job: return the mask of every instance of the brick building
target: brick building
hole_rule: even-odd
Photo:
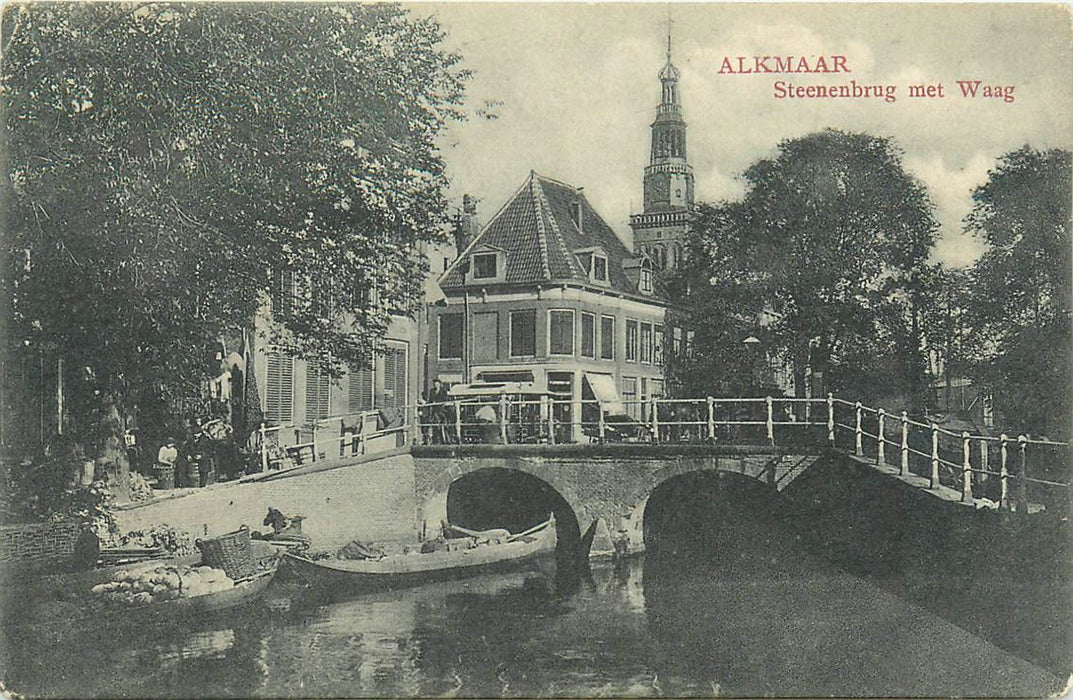
[[[437,378],[449,385],[477,381],[527,381],[554,396],[578,401],[596,398],[606,402],[625,401],[626,411],[640,417],[640,403],[664,394],[664,353],[682,345],[682,331],[664,326],[668,302],[661,292],[649,257],[633,255],[592,207],[579,188],[533,173],[471,242],[440,280],[446,303],[431,308],[429,322],[430,378]],[[561,416],[576,423],[578,416]]]

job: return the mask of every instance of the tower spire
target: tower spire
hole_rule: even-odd
[[[671,63],[672,47],[672,27],[673,21],[671,15],[671,7],[668,3],[667,30],[667,62]]]

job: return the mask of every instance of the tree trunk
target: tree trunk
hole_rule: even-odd
[[[109,485],[109,489],[118,502],[130,501],[130,481],[129,466],[124,439],[124,421],[120,409],[120,402],[114,395],[108,394],[105,399],[99,432],[101,439],[96,460],[98,472],[102,474]]]

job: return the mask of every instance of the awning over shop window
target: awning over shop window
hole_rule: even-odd
[[[601,402],[604,411],[611,414],[626,414],[626,409],[618,392],[614,378],[610,375],[591,373],[585,372],[585,378],[597,400]]]

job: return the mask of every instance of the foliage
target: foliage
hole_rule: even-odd
[[[964,376],[965,371],[974,358],[976,345],[973,336],[971,287],[972,283],[971,270],[939,265],[928,266],[922,273],[922,280],[926,293],[921,315],[922,330],[926,339],[927,348],[946,383],[946,395],[943,402],[948,408],[951,404],[950,393],[953,379]]]
[[[458,68],[459,58],[440,49],[442,34],[433,19],[414,19],[396,5],[30,3],[4,6],[3,98],[6,156],[4,221],[10,266],[4,275],[5,293],[15,301],[10,337],[38,349],[60,349],[81,375],[69,399],[71,415],[109,414],[108,404],[145,404],[188,390],[215,369],[210,348],[220,333],[249,326],[257,309],[279,290],[284,275],[297,281],[294,290],[279,294],[268,338],[338,370],[343,362],[367,362],[394,313],[411,312],[419,299],[423,272],[413,244],[442,235],[445,174],[434,140],[447,121],[458,118],[466,74]],[[115,431],[90,418],[72,427],[80,440],[99,449]]]
[[[15,523],[74,519],[89,527],[100,537],[117,530],[111,510],[112,496],[107,484],[100,479],[87,486],[78,483],[76,476],[80,472],[82,463],[77,452],[67,452],[59,455],[43,457],[35,461],[26,461],[20,464],[5,464],[3,471],[3,487],[0,499],[0,521]]]
[[[1038,151],[1026,146],[1002,156],[986,183],[973,192],[974,208],[965,221],[967,229],[989,245],[973,270],[972,317],[979,354],[972,373],[975,381],[993,396],[995,407],[1012,429],[1069,438],[1071,377],[1070,370],[1070,291],[1073,286],[1070,194],[1073,189],[1071,153],[1061,150]]]
[[[802,393],[806,366],[823,374],[827,389],[866,398],[896,394],[921,394],[923,371],[919,358],[919,307],[923,286],[919,274],[932,246],[936,228],[930,200],[923,187],[902,169],[900,153],[889,139],[829,130],[782,142],[775,157],[756,162],[743,174],[749,186],[743,201],[719,208],[717,216],[702,213],[694,230],[692,248],[707,251],[694,262],[692,295],[698,302],[698,337],[719,338],[722,342],[707,359],[712,375],[740,372],[735,357],[741,355],[741,325],[751,322],[768,355],[783,358],[793,367],[798,393]]]

